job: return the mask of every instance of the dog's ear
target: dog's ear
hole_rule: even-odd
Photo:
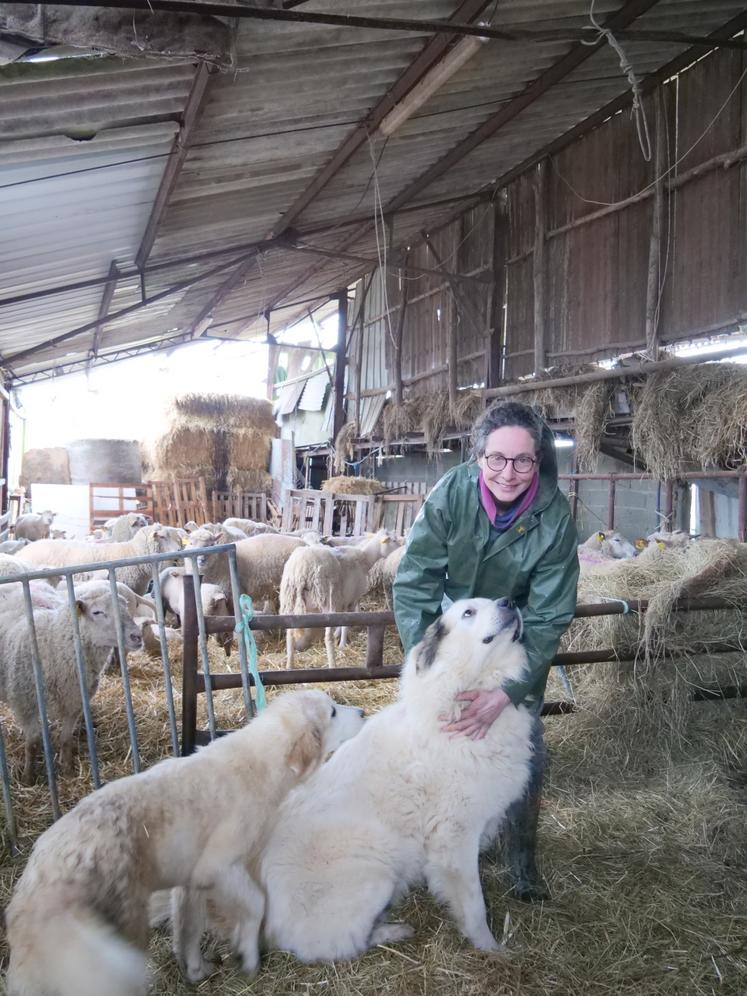
[[[421,673],[429,669],[435,661],[439,645],[446,633],[446,627],[440,617],[427,629],[422,640],[415,649],[415,658],[416,672]]]
[[[288,764],[293,773],[299,777],[309,774],[321,761],[322,743],[322,731],[318,726],[312,725],[298,736],[292,744],[287,757]]]

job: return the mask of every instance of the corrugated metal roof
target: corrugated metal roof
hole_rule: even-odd
[[[305,383],[305,387],[299,401],[298,406],[301,410],[308,411],[321,411],[324,406],[324,402],[327,391],[330,386],[330,380],[328,371],[324,370],[310,377]]]
[[[294,412],[303,393],[307,383],[305,380],[301,380],[285,386],[281,390],[276,407],[277,409],[276,414],[283,415],[288,415]]]
[[[0,247],[0,299],[107,275],[112,260],[130,273],[195,76],[195,65],[166,59],[128,60],[106,57],[6,66],[0,69],[0,205],[5,239]],[[263,240],[420,52],[430,35],[242,20],[236,37],[236,68],[212,77],[177,181],[158,225],[149,264]],[[379,250],[371,221],[358,230],[345,226],[350,217],[372,218],[376,186],[385,206],[571,48],[571,41],[489,43],[385,143],[379,136],[363,143],[292,223],[310,244],[375,259]],[[104,350],[188,331],[201,313],[212,315],[210,335],[245,338],[266,333],[265,311],[274,305],[337,292],[367,268],[354,260],[328,260],[279,247],[262,254],[228,293],[224,287],[230,268],[105,327],[99,341]],[[605,45],[446,173],[414,194],[422,203],[479,191],[628,88],[614,53]],[[0,350],[5,358],[96,319],[104,289],[100,285],[0,308]],[[729,0],[661,0],[633,26],[709,33],[743,10],[743,4]],[[588,23],[588,0],[504,0],[486,11],[499,27],[578,28]],[[453,204],[395,215],[394,246],[418,241],[422,227],[434,228],[452,216]],[[629,42],[624,45],[639,76],[655,70],[684,49],[681,44]],[[87,334],[10,365],[17,374],[89,352],[93,336]],[[145,274],[148,295],[210,270],[217,258]],[[412,4],[397,0],[351,4],[340,1],[334,9],[397,17],[413,17]],[[448,19],[458,7],[456,0],[419,0],[417,17]],[[119,283],[110,309],[117,310],[138,303],[141,288],[136,277]],[[307,304],[272,312],[270,327],[276,330],[305,311]],[[596,12],[601,19],[622,8],[625,0],[598,0]]]

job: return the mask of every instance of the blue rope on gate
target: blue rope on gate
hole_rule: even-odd
[[[247,654],[249,670],[253,678],[256,691],[256,706],[257,712],[261,712],[266,706],[266,693],[257,666],[257,646],[250,623],[254,615],[253,601],[249,595],[241,594],[239,601],[239,605],[241,620],[235,624],[235,633],[239,634],[239,639],[243,639]]]

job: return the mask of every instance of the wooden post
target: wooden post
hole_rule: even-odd
[[[492,258],[493,278],[490,313],[490,327],[486,355],[486,386],[489,388],[498,386],[502,379],[501,364],[505,324],[506,274],[507,241],[508,231],[506,205],[504,197],[500,193],[495,200],[493,222],[494,226],[493,237],[493,253]]]
[[[608,486],[608,504],[607,527],[609,531],[614,530],[615,510],[616,482],[614,475],[610,475]]]
[[[664,184],[664,133],[662,107],[663,95],[661,91],[657,91],[654,96],[655,110],[655,149],[653,170],[655,179],[652,207],[646,299],[645,332],[647,355],[653,360],[658,359],[658,327],[661,296],[660,279],[660,259],[663,216]]]
[[[394,403],[400,407],[403,403],[402,360],[402,352],[403,334],[409,294],[409,280],[404,273],[403,280],[402,296],[393,347]],[[405,257],[405,267],[409,259],[409,255]]]
[[[546,232],[546,202],[547,180],[546,160],[537,165],[534,188],[535,210],[535,237],[533,259],[534,314],[534,373],[538,376],[547,367],[547,349],[545,316],[546,308],[546,273],[545,254]]]
[[[333,438],[336,439],[345,421],[344,389],[345,377],[346,343],[348,320],[348,299],[346,288],[337,295],[338,305],[338,330],[335,367]]]

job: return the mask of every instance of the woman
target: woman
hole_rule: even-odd
[[[479,418],[473,429],[474,461],[454,467],[434,487],[413,526],[394,586],[394,611],[399,632],[406,654],[422,637],[427,627],[441,614],[443,601],[475,596],[512,599],[522,611],[528,668],[525,678],[491,691],[468,690],[458,697],[470,703],[458,720],[443,729],[479,740],[509,703],[525,705],[539,717],[550,666],[562,635],[574,616],[578,574],[577,533],[566,498],[559,489],[553,434],[531,407],[508,401],[495,405]],[[542,725],[538,718],[533,770],[526,798],[509,810],[503,838],[515,895],[525,899],[545,898],[547,894],[536,871],[535,844],[544,760]]]

